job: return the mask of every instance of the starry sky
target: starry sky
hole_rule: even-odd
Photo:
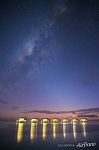
[[[0,117],[15,117],[22,113],[35,110],[40,111],[44,110],[53,111],[64,111],[81,109],[99,107],[99,8],[98,1],[94,0],[26,0],[1,0],[0,3]]]

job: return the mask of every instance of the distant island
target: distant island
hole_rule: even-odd
[[[49,118],[53,118],[55,117],[61,119],[61,118],[65,118],[69,119],[76,118],[78,119],[85,118],[88,120],[99,120],[99,108],[90,108],[86,109],[73,110],[69,111],[56,111],[42,110],[32,110],[23,112],[24,115],[25,113],[26,117],[28,113],[28,117],[31,118],[31,116],[38,118],[42,118],[46,117]]]
[[[11,118],[5,118],[7,117],[0,116],[0,121],[15,121],[17,117],[18,118],[23,117],[29,119],[29,120],[33,118],[44,119],[42,118],[47,118],[51,119],[55,118],[62,119],[67,119],[71,120],[71,119],[75,118],[79,120],[83,118],[86,118],[88,120],[99,120],[99,109],[98,107],[96,108],[80,109],[76,110],[64,111],[57,111],[41,110],[32,110],[21,112],[19,112],[19,115],[15,117]]]

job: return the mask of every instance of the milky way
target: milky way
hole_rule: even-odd
[[[4,81],[1,85],[1,91],[3,91],[3,89],[7,88],[11,85],[15,83],[20,81],[22,79],[29,73],[36,71],[38,71],[42,66],[43,65],[49,62],[52,62],[54,58],[54,55],[57,55],[52,51],[53,50],[49,48],[51,43],[50,41],[55,37],[55,32],[57,29],[57,22],[58,18],[62,16],[62,14],[68,11],[69,7],[70,6],[66,5],[65,1],[62,1],[62,3],[59,1],[58,1],[53,9],[51,13],[51,17],[47,19],[48,20],[44,22],[42,27],[34,38],[34,36],[30,37],[32,38],[23,45],[25,45],[23,49],[21,51],[20,49],[20,54],[16,62],[16,63],[11,66],[11,69],[8,70],[6,75],[6,79],[4,79]]]

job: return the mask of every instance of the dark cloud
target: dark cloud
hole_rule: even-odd
[[[54,111],[42,110],[32,110],[28,111],[24,111],[23,113],[42,113],[51,114],[55,114],[68,113],[67,111]]]
[[[80,112],[86,112],[84,113],[93,112],[99,112],[99,107],[95,108],[93,108],[85,109],[77,110]]]
[[[9,103],[5,100],[0,99],[0,103],[4,104],[8,104]]]
[[[82,115],[78,115],[78,117],[86,117],[93,118],[98,116],[94,114],[88,115],[84,115],[86,114]]]
[[[17,106],[14,106],[10,109],[15,110],[17,110],[21,107]]]

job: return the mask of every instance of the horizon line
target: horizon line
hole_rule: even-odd
[[[31,113],[41,113],[52,114],[56,114],[69,113],[75,113],[81,111],[79,112],[84,111],[97,111],[95,110],[99,111],[99,107],[96,107],[92,108],[87,108],[83,109],[85,108],[76,110],[62,111],[57,111],[43,110],[29,110],[21,112],[23,113],[28,113],[26,114]]]

